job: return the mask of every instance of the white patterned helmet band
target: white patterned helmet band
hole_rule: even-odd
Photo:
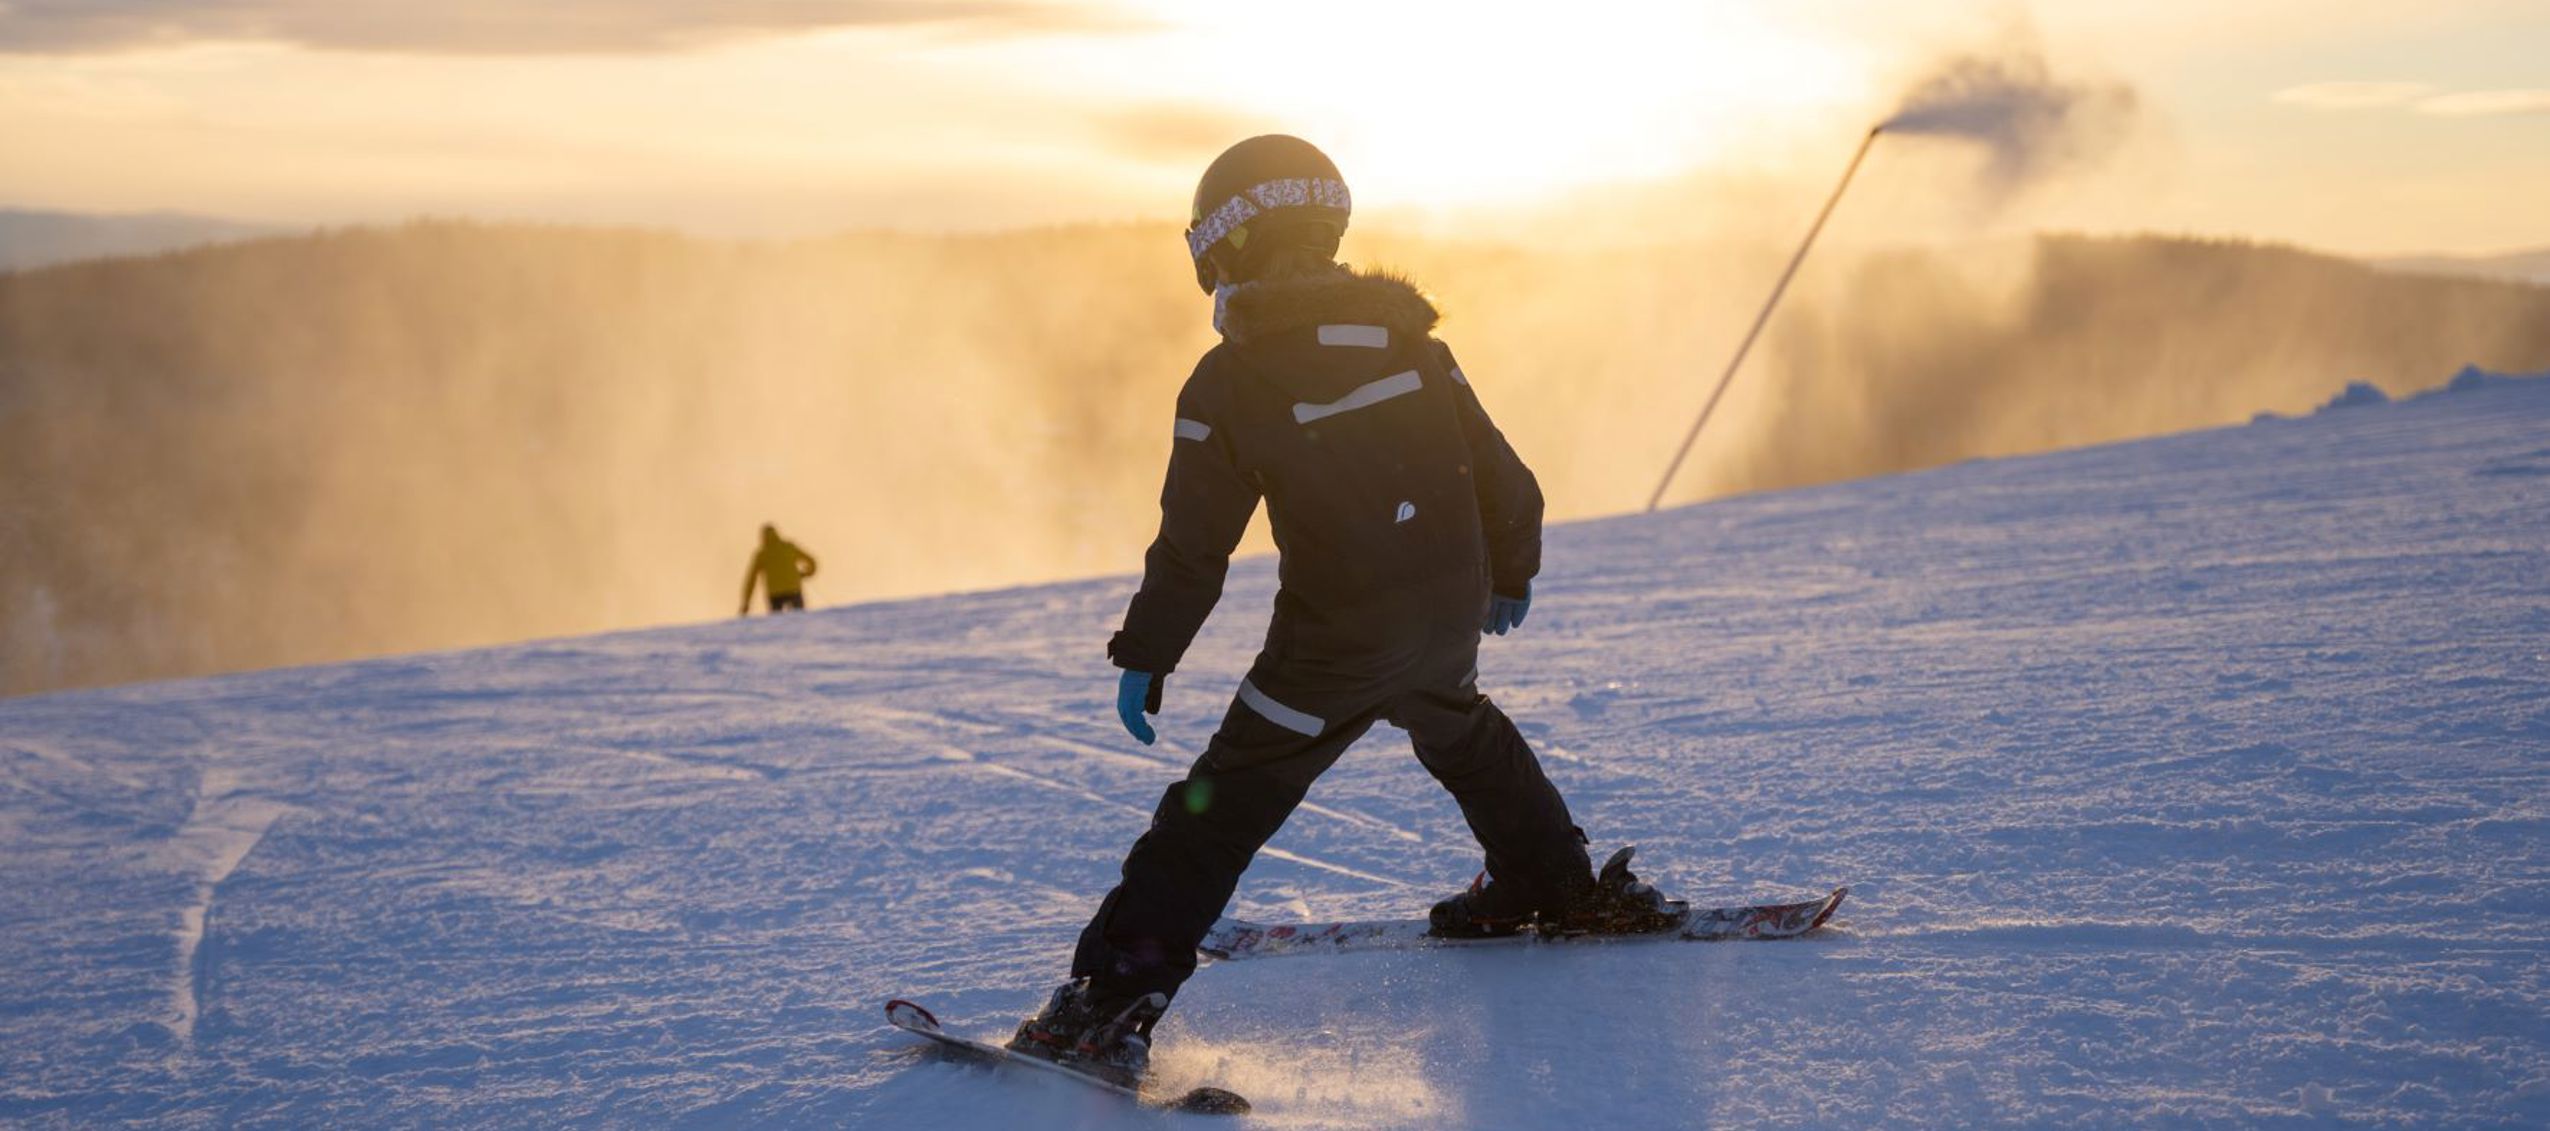
[[[1333,178],[1285,178],[1260,183],[1231,197],[1210,214],[1199,218],[1186,234],[1192,258],[1201,259],[1210,248],[1238,228],[1267,211],[1289,207],[1323,207],[1351,213],[1351,200],[1345,183]]]

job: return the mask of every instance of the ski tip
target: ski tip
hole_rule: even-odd
[[[1846,898],[1850,890],[1847,885],[1837,887],[1831,892],[1824,907],[1819,911],[1807,929],[1811,931],[1823,927]]]
[[[902,999],[891,999],[885,1005],[885,1012],[890,1023],[905,1028],[924,1028],[935,1031],[941,1028],[939,1021],[930,1011],[914,1002]]]
[[[1253,1109],[1250,1101],[1235,1093],[1223,1089],[1206,1086],[1195,1088],[1165,1105],[1168,1110],[1193,1114],[1238,1115],[1248,1114]]]

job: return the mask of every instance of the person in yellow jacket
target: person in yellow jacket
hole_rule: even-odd
[[[757,582],[766,589],[770,613],[790,610],[804,611],[803,580],[814,576],[818,569],[816,560],[799,547],[781,537],[773,525],[765,524],[761,529],[761,541],[748,566],[738,616],[748,616],[750,600]]]

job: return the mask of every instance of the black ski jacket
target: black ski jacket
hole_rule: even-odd
[[[1224,340],[1203,357],[1179,395],[1159,533],[1146,555],[1145,578],[1108,650],[1118,667],[1164,674],[1174,670],[1221,594],[1230,554],[1263,496],[1280,554],[1280,588],[1267,646],[1280,657],[1355,666],[1407,656],[1452,636],[1475,643],[1490,591],[1521,597],[1539,568],[1543,500],[1535,479],[1488,417],[1447,347],[1430,336],[1438,314],[1408,281],[1339,269],[1332,273],[1247,285],[1230,292],[1221,318]]]

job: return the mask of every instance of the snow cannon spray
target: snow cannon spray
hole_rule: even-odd
[[[1729,363],[1646,504],[1648,513],[1657,510],[1665,493],[1873,143],[1880,134],[1957,138],[1982,146],[1987,156],[1979,192],[1986,208],[1997,207],[2029,184],[2108,155],[2129,131],[2138,101],[2132,89],[2121,85],[2070,82],[2057,78],[2027,27],[2009,30],[1994,50],[1949,57],[1911,86],[1896,111],[1869,131]]]
[[[1956,56],[1945,60],[1909,90],[1897,112],[1878,127],[1891,133],[1956,138],[1981,146],[1987,156],[1980,184],[1987,205],[1998,206],[2024,187],[2074,167],[2093,163],[2111,152],[2130,129],[2138,102],[2133,89],[2120,85],[2062,81],[2055,75],[2031,36],[2020,30],[1997,51]]]

